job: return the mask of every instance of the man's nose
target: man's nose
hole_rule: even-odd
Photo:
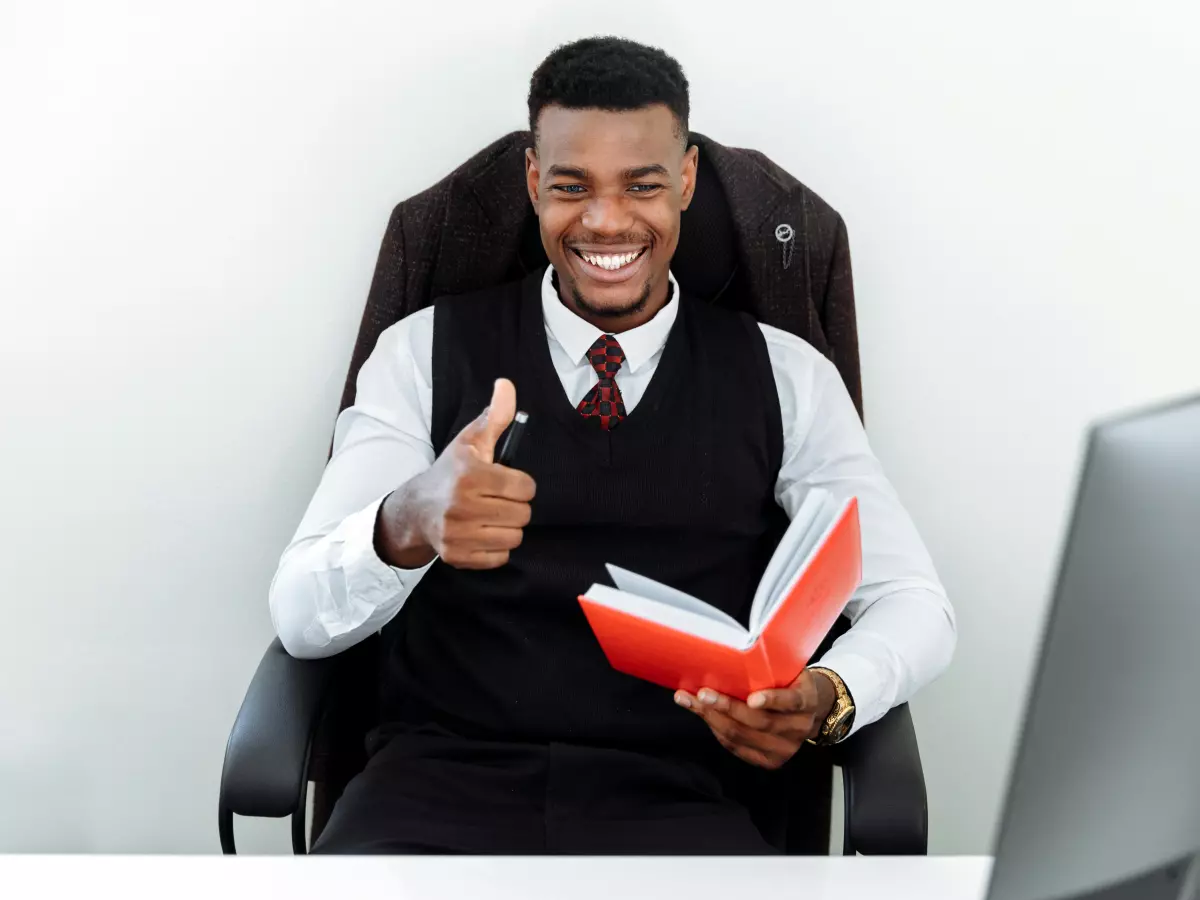
[[[623,197],[603,196],[590,199],[583,214],[582,223],[588,230],[598,233],[615,235],[629,231],[632,223],[631,217]]]

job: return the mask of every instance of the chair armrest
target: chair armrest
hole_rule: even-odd
[[[232,814],[265,817],[283,817],[299,812],[303,817],[310,744],[338,668],[338,659],[300,660],[290,656],[276,638],[263,656],[248,689],[228,739],[220,787],[219,803],[222,825],[222,846],[232,853],[232,834],[225,833]]]
[[[860,853],[874,855],[925,855],[928,848],[928,821],[926,789],[915,732],[908,705],[903,704],[889,711],[882,719],[863,728],[849,739],[833,748],[833,762],[842,769],[845,801],[844,854]]]

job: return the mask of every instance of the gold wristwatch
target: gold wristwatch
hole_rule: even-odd
[[[841,741],[849,732],[853,723],[855,712],[853,700],[842,679],[832,670],[822,667],[812,667],[809,671],[818,672],[828,677],[834,686],[836,693],[836,697],[832,710],[824,722],[817,737],[807,742],[819,746],[827,746]]]

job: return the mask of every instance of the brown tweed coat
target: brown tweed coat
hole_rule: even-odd
[[[804,338],[836,365],[861,415],[862,401],[851,265],[846,228],[839,214],[805,186],[758,151],[726,147],[702,135],[693,133],[702,161],[695,204],[686,214],[673,267],[684,290],[695,292],[677,265],[687,255],[700,260],[713,254],[700,246],[696,208],[709,179],[718,183],[722,218],[732,218],[737,273],[720,296],[720,303],[749,311],[756,319]],[[353,402],[357,373],[385,328],[441,297],[501,284],[547,263],[536,237],[536,220],[526,192],[523,157],[530,140],[529,131],[512,132],[483,149],[433,186],[394,207],[384,236],[342,399],[342,409]],[[776,229],[788,225],[795,236],[789,246],[778,240]]]

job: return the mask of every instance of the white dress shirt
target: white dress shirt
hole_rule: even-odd
[[[858,496],[862,536],[863,578],[846,611],[853,625],[816,664],[839,673],[858,707],[852,732],[881,717],[939,675],[949,663],[957,640],[954,613],[919,534],[870,449],[861,422],[836,368],[808,343],[777,328],[761,325],[778,391],[784,434],[784,450],[774,498],[791,518],[811,487],[821,487],[839,499]],[[384,564],[373,548],[378,506],[390,492],[434,463],[431,439],[433,307],[415,313],[385,330],[358,374],[356,400],[337,419],[332,456],[293,540],[283,554],[269,592],[274,627],[287,651],[298,658],[333,656],[379,630],[395,616],[429,567],[406,571]],[[585,352],[603,332],[574,313],[557,297],[548,267],[542,288],[543,313],[551,356],[566,395],[576,405],[597,381]],[[617,335],[626,357],[616,377],[628,412],[636,407],[655,372],[679,307],[674,276],[672,300],[647,323]]]

